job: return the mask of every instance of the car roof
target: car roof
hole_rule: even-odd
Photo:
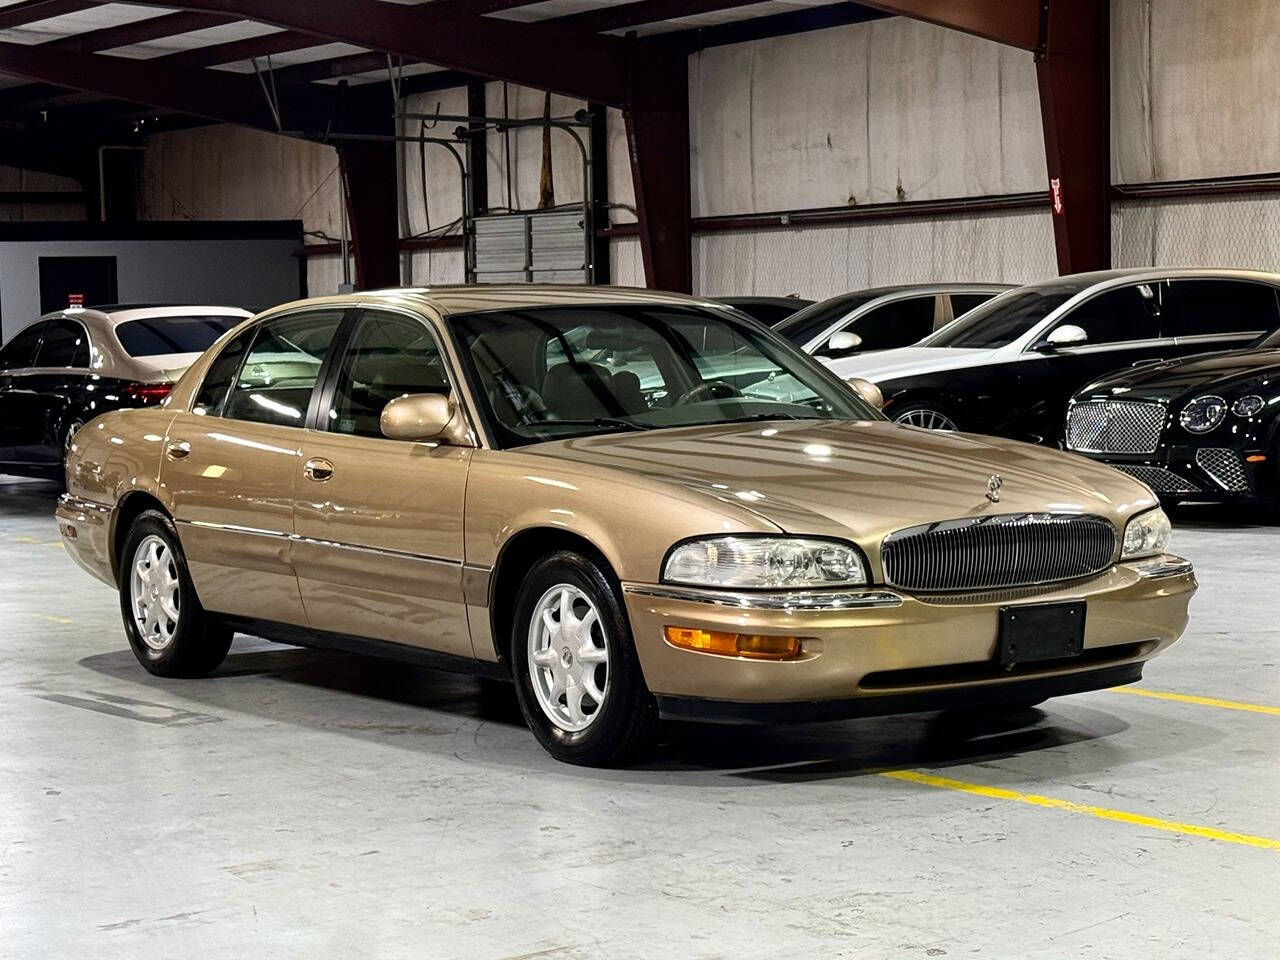
[[[629,287],[573,285],[513,284],[479,284],[386,289],[303,300],[281,305],[270,312],[304,306],[373,304],[382,303],[391,306],[431,308],[443,316],[488,311],[560,306],[654,305],[723,307],[714,299]]]
[[[1027,284],[1024,288],[1067,287],[1082,291],[1100,285],[1119,281],[1138,282],[1149,281],[1154,282],[1166,279],[1228,279],[1251,280],[1280,285],[1280,274],[1253,270],[1225,268],[1176,268],[1142,267],[1104,270],[1064,275]]]
[[[762,304],[784,306],[794,306],[798,309],[814,302],[808,299],[797,296],[731,296],[718,296],[710,299],[730,305],[739,305]]]

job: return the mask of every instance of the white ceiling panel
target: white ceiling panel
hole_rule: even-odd
[[[271,67],[276,68],[330,59],[368,52],[365,48],[343,43],[330,43],[274,54],[270,57]],[[250,59],[218,66],[212,69],[243,73],[254,73],[254,66]],[[259,68],[266,68],[266,57],[258,59]]]
[[[183,51],[282,32],[277,27],[248,21],[237,21],[226,24],[105,51],[111,55],[137,59],[147,59]]]
[[[99,29],[123,25],[173,13],[172,9],[148,7],[128,4],[108,3],[74,13],[35,22],[0,32],[0,40],[26,44],[37,44]]]

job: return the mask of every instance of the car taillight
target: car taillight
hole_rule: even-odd
[[[126,395],[145,404],[151,404],[158,403],[166,398],[173,388],[174,383],[134,383],[126,386],[125,391]]]

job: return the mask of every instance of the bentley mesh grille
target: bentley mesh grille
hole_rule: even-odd
[[[1200,485],[1165,468],[1145,465],[1129,465],[1111,464],[1118,469],[1132,476],[1146,484],[1157,494],[1200,493]]]
[[[887,583],[909,591],[967,591],[999,589],[1066,580],[1095,575],[1112,565],[1116,544],[1115,526],[1102,517],[1070,514],[1019,514],[959,519],[909,528],[892,533],[882,544],[882,561]]]
[[[1133,401],[1105,400],[1074,403],[1069,409],[1066,433],[1066,445],[1068,449],[1088,453],[1126,453],[1135,454],[1152,453],[1157,449],[1166,414],[1165,406],[1155,403]]]
[[[1234,450],[1227,448],[1202,448],[1196,451],[1195,459],[1198,466],[1202,469],[1225,490],[1231,492],[1249,492],[1249,482],[1239,455]]]

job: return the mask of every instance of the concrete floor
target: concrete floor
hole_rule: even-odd
[[[624,771],[588,771],[551,762],[522,725],[509,688],[395,665],[239,639],[219,675],[204,681],[159,681],[137,666],[123,638],[115,594],[77,570],[57,542],[51,486],[12,480],[0,493],[0,957],[388,958],[927,958],[1257,958],[1274,956],[1280,928],[1280,593],[1275,565],[1280,528],[1248,525],[1246,513],[1188,509],[1176,516],[1175,548],[1196,560],[1203,583],[1188,636],[1149,669],[1144,689],[1273,707],[1270,712],[1109,692],[1070,697],[1017,717],[973,722],[939,714],[777,730],[676,729],[652,766]],[[1249,835],[1250,843],[1197,835],[1198,827]],[[882,773],[911,770],[946,782],[910,782]],[[1034,796],[1083,806],[1046,809]],[[1131,815],[1169,822],[1162,830]]]

